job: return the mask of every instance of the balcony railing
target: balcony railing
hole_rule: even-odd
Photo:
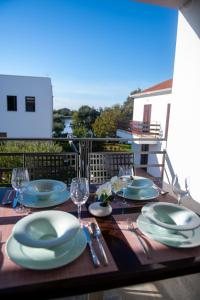
[[[153,123],[146,123],[139,121],[131,121],[131,129],[133,134],[136,134],[142,136],[142,135],[146,135],[157,138],[161,136],[161,128],[160,124],[155,122]]]
[[[0,152],[0,184],[5,184],[10,182],[11,172],[14,167],[27,167],[29,171],[31,179],[50,178],[69,182],[74,176],[84,176],[89,178],[90,182],[95,183],[100,183],[109,179],[110,177],[118,174],[119,165],[133,166],[136,174],[143,168],[155,168],[159,168],[160,175],[154,178],[156,180],[162,180],[165,166],[165,162],[166,150],[156,151],[133,151],[131,147],[126,151],[101,151],[102,143],[108,142],[123,143],[138,141],[144,141],[149,139],[147,138],[135,138],[131,139],[117,138],[70,138],[28,139],[1,138],[0,143],[5,143],[8,141],[31,141],[29,142],[43,141],[53,143],[70,143],[71,147],[71,150],[67,152],[56,153],[32,152]],[[146,164],[136,163],[135,158],[136,154],[139,155],[162,156],[161,163],[156,160],[156,163],[151,163],[150,161]],[[161,138],[157,138],[155,139],[165,143],[165,139]]]

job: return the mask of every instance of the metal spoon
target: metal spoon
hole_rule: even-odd
[[[97,240],[98,244],[101,254],[101,255],[103,262],[104,265],[108,265],[108,259],[102,244],[99,238],[100,234],[101,236],[101,231],[99,227],[96,223],[91,223],[91,226],[90,224],[92,231],[92,233],[95,239]]]

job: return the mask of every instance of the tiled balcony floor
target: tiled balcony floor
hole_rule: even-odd
[[[150,283],[131,286],[112,290],[93,293],[86,295],[77,296],[73,297],[61,298],[68,300],[154,300],[158,299],[165,300],[199,300],[200,296],[200,287],[199,283],[200,279],[200,273],[191,275],[169,279]]]

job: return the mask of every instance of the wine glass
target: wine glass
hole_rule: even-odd
[[[29,209],[25,208],[23,204],[23,192],[29,182],[29,177],[28,170],[25,168],[14,168],[12,171],[11,183],[13,188],[15,189],[16,193],[17,200],[20,204],[21,205],[16,208],[16,212],[20,213],[24,213],[29,212]]]
[[[128,188],[129,182],[130,184],[132,180],[134,175],[133,168],[124,166],[120,166],[119,169],[118,177],[119,177],[122,183],[123,199],[122,204],[127,205],[127,203],[125,199],[125,193],[127,186]]]
[[[71,183],[70,190],[70,195],[73,202],[77,205],[78,209],[78,218],[81,226],[82,226],[81,219],[81,205],[85,203],[87,200],[89,196],[89,184],[87,179],[85,178],[73,178]]]
[[[182,186],[181,186],[179,182],[178,177],[176,174],[175,176],[172,183],[172,189],[174,193],[177,197],[178,203],[178,205],[181,205],[181,201],[184,196],[189,195],[189,182],[188,178],[185,178],[185,188],[184,190]]]

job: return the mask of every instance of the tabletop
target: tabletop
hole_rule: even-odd
[[[127,220],[131,219],[134,223],[140,214],[142,206],[148,202],[144,201],[129,201],[122,206],[120,197],[115,197],[111,203],[113,209],[111,215],[103,218],[96,218],[89,213],[88,208],[89,204],[94,201],[94,196],[93,192],[82,211],[82,216],[84,223],[97,222],[102,231],[102,235],[101,240],[105,249],[109,262],[108,266],[102,266],[99,268],[95,268],[90,257],[88,248],[74,261],[65,266],[51,270],[30,270],[17,265],[9,259],[6,253],[5,245],[14,225],[24,216],[20,214],[17,214],[10,204],[0,205],[0,232],[1,236],[0,253],[0,296],[19,296],[24,299],[28,295],[44,299],[55,298],[87,293],[142,283],[199,272],[200,268],[200,247],[188,249],[179,249],[168,247],[160,243],[146,239],[146,242],[150,250],[150,257],[147,257],[143,251],[137,237],[127,229]],[[69,200],[58,206],[50,208],[52,210],[60,210],[72,213],[76,216],[77,207]],[[154,201],[170,202],[174,203],[175,199],[169,194],[164,195],[159,195]],[[0,202],[1,203],[7,189],[0,188]],[[97,250],[96,240],[94,241],[95,249]],[[38,210],[32,208],[32,213]]]

